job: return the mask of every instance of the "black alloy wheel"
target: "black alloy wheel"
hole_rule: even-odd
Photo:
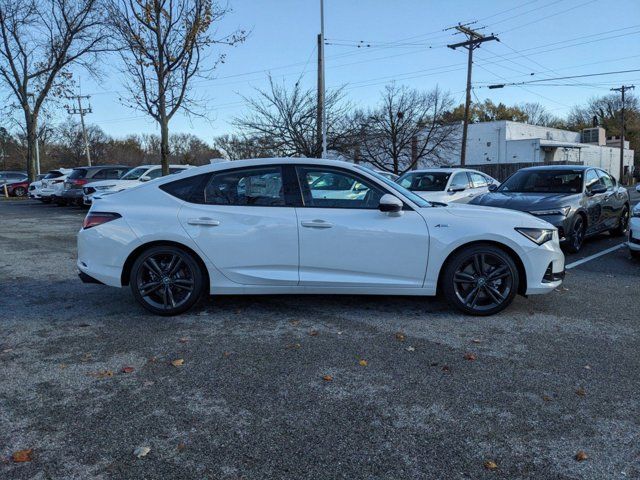
[[[610,231],[611,236],[621,236],[625,235],[627,231],[629,226],[630,214],[629,209],[627,205],[625,205],[618,220],[618,226]]]
[[[130,283],[133,294],[137,301],[146,309],[155,314],[166,316],[176,315],[188,310],[201,298],[204,287],[203,282],[203,273],[201,267],[191,254],[179,248],[171,246],[159,246],[151,248],[138,257],[132,268]]]
[[[13,190],[13,194],[17,197],[21,197],[26,196],[27,192],[27,190],[23,187],[18,187]]]
[[[519,283],[519,277],[517,267],[509,254],[499,248],[489,245],[481,245],[462,250],[447,262],[442,281],[442,290],[449,303],[465,313],[476,315],[490,315],[501,311],[511,303],[517,292]]]
[[[584,219],[581,214],[576,214],[570,229],[570,233],[567,239],[567,250],[571,253],[578,253],[582,247],[585,238],[586,226]]]

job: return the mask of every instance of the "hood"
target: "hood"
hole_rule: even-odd
[[[514,210],[527,211],[544,210],[548,209],[565,207],[574,203],[579,200],[581,194],[536,193],[528,192],[489,192],[473,199],[470,203],[474,205],[478,205],[505,208]]]
[[[112,190],[117,190],[130,187],[139,184],[140,182],[136,180],[123,180],[113,179],[111,180],[104,180],[87,183],[84,187],[92,187],[98,190],[102,190],[107,189]]]
[[[416,194],[422,198],[428,201],[437,202],[447,203],[451,201],[451,196],[445,191],[412,191]]]
[[[498,215],[501,222],[508,220],[515,227],[544,228],[556,228],[544,220],[543,220],[531,214],[515,210],[466,204],[458,203],[450,203],[445,207],[450,214],[457,216],[476,219],[481,219],[486,216],[487,224],[490,224]]]

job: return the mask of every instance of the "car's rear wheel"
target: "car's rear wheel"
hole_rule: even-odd
[[[166,316],[176,315],[187,311],[201,298],[204,287],[204,275],[201,267],[194,257],[185,250],[172,246],[156,246],[144,251],[134,262],[131,273],[130,284],[134,297],[143,307],[154,314]]]
[[[630,216],[629,209],[627,205],[625,205],[618,220],[618,226],[614,229],[609,230],[612,236],[622,236],[626,233],[628,229]]]
[[[461,250],[448,260],[441,279],[441,290],[450,304],[465,313],[473,315],[490,315],[500,312],[510,304],[517,293],[519,282],[519,273],[514,261],[508,253],[497,247],[489,245],[475,245]]]
[[[571,225],[569,235],[567,238],[567,242],[566,249],[571,253],[578,253],[582,247],[584,241],[586,229],[586,225],[583,216],[579,214],[576,214]]]

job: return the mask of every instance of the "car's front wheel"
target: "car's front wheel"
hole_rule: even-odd
[[[584,219],[582,215],[576,214],[571,224],[569,234],[567,238],[567,244],[566,249],[571,253],[578,253],[581,249],[583,245],[585,237],[586,229],[586,224]]]
[[[182,313],[190,309],[201,298],[204,288],[204,274],[198,262],[190,253],[180,248],[172,246],[156,246],[144,251],[134,262],[131,273],[130,284],[135,299],[147,310],[157,315],[170,316]]]
[[[510,304],[517,293],[519,282],[519,273],[514,261],[509,254],[497,247],[489,245],[475,245],[461,250],[454,254],[447,262],[441,278],[441,290],[450,304],[465,313],[473,315],[490,315],[500,312]]]
[[[22,197],[26,196],[27,192],[27,190],[23,187],[16,187],[13,192],[16,197]]]

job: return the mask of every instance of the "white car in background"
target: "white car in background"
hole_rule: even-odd
[[[41,181],[40,191],[39,193],[41,202],[50,203],[57,196],[59,197],[64,189],[64,183],[68,175],[74,170],[70,168],[57,168],[49,171]]]
[[[631,216],[629,223],[629,232],[628,245],[630,252],[631,256],[635,258],[640,259],[640,203],[635,205],[632,211]],[[640,193],[640,185],[636,185],[636,191]]]
[[[525,212],[456,204],[432,204],[372,170],[342,161],[300,158],[271,158],[228,162],[194,168],[179,175],[163,177],[93,203],[78,235],[78,267],[82,281],[118,287],[130,286],[135,299],[146,309],[158,315],[175,315],[189,310],[205,294],[309,294],[442,295],[455,307],[468,314],[487,315],[501,311],[511,303],[516,294],[531,295],[551,292],[561,284],[564,276],[564,256],[560,248],[557,228]],[[315,191],[316,181],[328,175],[343,177],[336,185],[362,185],[358,196],[343,188],[343,197],[328,197]]]
[[[93,201],[118,192],[135,186],[153,179],[162,177],[162,169],[160,165],[143,165],[131,169],[120,178],[118,179],[97,181],[86,184],[83,188],[83,201],[84,205],[91,205]],[[169,173],[174,174],[192,167],[188,165],[169,165]]]
[[[469,203],[474,197],[488,192],[491,184],[500,185],[498,181],[486,174],[472,169],[454,168],[433,168],[409,171],[402,175],[396,182],[425,199],[429,201],[445,203],[453,202],[460,203]]]
[[[28,197],[32,199],[40,199],[40,197],[42,186],[42,181],[46,176],[48,174],[38,174],[35,181],[30,183],[28,189]]]

